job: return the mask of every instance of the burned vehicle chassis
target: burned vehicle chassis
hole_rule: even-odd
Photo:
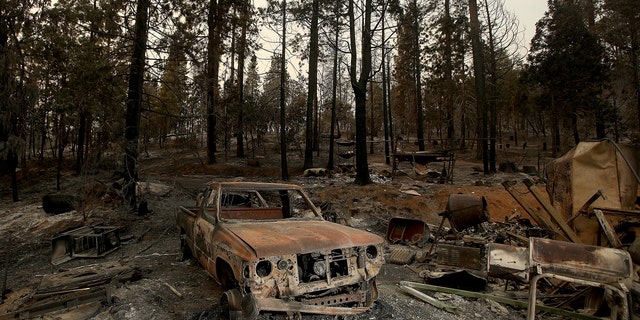
[[[221,299],[221,304],[231,317],[250,319],[256,318],[260,311],[284,312],[290,314],[306,313],[332,315],[359,314],[369,309],[378,296],[375,279],[385,259],[382,249],[383,238],[368,232],[326,221],[301,188],[295,185],[266,183],[218,183],[214,182],[198,197],[197,207],[191,208],[180,207],[176,216],[184,257],[193,256],[217,282],[227,290]]]

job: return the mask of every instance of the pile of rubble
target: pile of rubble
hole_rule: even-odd
[[[609,188],[625,193],[616,180],[612,187],[604,183],[596,184],[597,190],[586,197],[578,193],[579,187],[573,187],[573,175],[567,175],[569,181],[548,181],[547,190],[552,190],[548,198],[533,180],[527,178],[521,182],[503,181],[503,186],[527,213],[528,218],[516,213],[499,222],[490,220],[485,197],[450,194],[446,210],[438,214],[443,218],[439,226],[428,225],[422,221],[397,217],[389,221],[386,237],[390,244],[387,262],[403,265],[420,275],[425,283],[403,282],[399,285],[402,291],[443,310],[456,310],[454,306],[438,300],[436,295],[444,293],[492,300],[527,310],[527,319],[534,319],[537,312],[552,313],[565,317],[580,319],[607,317],[614,319],[629,319],[638,312],[640,285],[637,268],[640,263],[640,237],[635,236],[640,224],[640,214],[635,203],[618,205],[613,208],[602,206]],[[581,205],[574,205],[569,212],[563,210],[563,203],[554,202],[553,191],[548,185],[564,188],[563,202],[587,198]],[[637,185],[631,184],[633,190],[629,192],[635,199]],[[601,176],[593,170],[586,175]],[[630,164],[632,175],[637,175]],[[617,199],[623,199],[622,195],[616,194]],[[589,147],[602,148],[598,145]]]

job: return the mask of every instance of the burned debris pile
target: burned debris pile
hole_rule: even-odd
[[[527,215],[515,212],[503,221],[490,221],[485,198],[466,195],[450,195],[445,211],[438,214],[442,217],[440,225],[426,225],[422,221],[395,217],[388,222],[387,240],[390,244],[387,262],[404,265],[421,276],[426,284],[403,282],[399,288],[406,293],[441,309],[453,312],[456,307],[432,301],[434,293],[452,293],[469,297],[481,297],[527,310],[527,319],[534,319],[537,312],[552,313],[571,318],[609,317],[613,319],[629,319],[638,312],[640,297],[640,284],[637,271],[640,255],[640,237],[636,237],[640,221],[640,213],[636,204],[638,180],[636,151],[622,148],[608,141],[581,144],[562,158],[549,164],[546,189],[551,196],[546,196],[539,186],[540,182],[528,178],[521,181],[504,181],[503,186],[520,205]]]

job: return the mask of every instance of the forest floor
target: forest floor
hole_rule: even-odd
[[[197,193],[211,180],[280,181],[279,155],[275,152],[271,156],[266,149],[258,159],[259,167],[248,166],[246,159],[226,158],[222,153],[218,155],[219,164],[203,165],[204,150],[199,153],[166,148],[155,148],[141,155],[139,177],[148,186],[143,194],[151,212],[143,216],[129,213],[122,204],[121,197],[111,189],[115,171],[122,167],[114,157],[112,165],[105,165],[88,175],[74,175],[70,165],[62,172],[60,191],[56,191],[56,176],[53,162],[34,164],[22,172],[19,184],[20,202],[12,202],[10,185],[6,183],[0,186],[0,272],[0,286],[6,288],[6,298],[0,306],[0,320],[6,313],[18,311],[34,298],[34,292],[49,275],[116,263],[140,271],[140,279],[119,283],[112,289],[110,303],[96,306],[84,315],[47,314],[43,319],[217,319],[221,289],[198,264],[191,261],[179,261],[179,238],[174,218],[177,207],[194,205]],[[401,162],[394,176],[391,166],[385,164],[382,150],[369,156],[372,184],[364,186],[355,185],[352,173],[336,173],[323,177],[303,177],[301,150],[294,150],[289,154],[290,182],[301,185],[316,203],[327,201],[345,220],[346,224],[384,236],[390,218],[397,217],[422,220],[431,225],[438,225],[450,194],[459,193],[486,197],[492,221],[500,223],[508,216],[523,210],[500,184],[506,180],[521,180],[529,176],[523,173],[498,173],[486,176],[477,170],[483,166],[475,160],[475,152],[457,152],[452,183],[438,183],[416,174],[409,163]],[[453,295],[446,296],[446,302],[458,307],[455,313],[443,311],[399,291],[396,287],[401,280],[423,282],[422,278],[408,266],[386,263],[377,279],[380,297],[371,310],[361,315],[348,317],[355,319],[524,319],[526,311],[483,299],[474,299]],[[53,236],[74,227],[99,224],[122,227],[123,244],[119,249],[101,259],[77,259],[55,266],[50,263]],[[54,215],[44,213],[42,206],[42,196],[59,192],[84,197],[84,205],[76,211]],[[519,166],[528,165],[538,168],[548,160],[531,144],[527,149],[499,149],[498,162],[512,162]],[[432,163],[427,166],[437,172],[442,170],[443,163]],[[261,319],[280,319],[282,315],[260,314]],[[335,158],[338,164],[352,164],[353,159]],[[316,157],[314,163],[324,167],[326,157]],[[503,291],[502,284],[493,284],[488,290]],[[306,316],[302,319],[332,319],[336,317]]]

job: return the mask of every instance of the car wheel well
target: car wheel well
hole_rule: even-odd
[[[234,274],[233,270],[228,262],[222,258],[218,257],[216,260],[216,274],[217,278],[222,286],[226,289],[230,289],[236,287],[237,287],[237,281]]]

